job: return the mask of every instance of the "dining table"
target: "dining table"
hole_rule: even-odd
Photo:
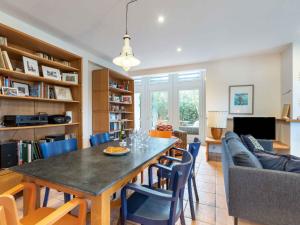
[[[110,220],[111,196],[118,191],[128,183],[132,181],[139,173],[148,167],[151,163],[156,163],[158,158],[172,148],[178,140],[177,138],[149,138],[145,144],[137,144],[133,139],[133,144],[128,140],[127,146],[131,152],[121,156],[113,156],[105,154],[103,150],[110,146],[119,146],[119,140],[101,144],[97,146],[83,149],[46,159],[37,160],[27,164],[10,168],[13,171],[23,175],[26,182],[31,182],[35,184],[37,188],[37,198],[36,207],[40,207],[40,187],[47,187],[82,198],[87,199],[91,201],[91,225],[110,225]],[[24,206],[27,205],[29,195],[24,191]],[[27,208],[25,206],[24,214],[27,215]]]

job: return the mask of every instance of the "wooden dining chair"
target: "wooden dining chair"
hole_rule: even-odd
[[[149,132],[149,136],[151,137],[166,138],[171,138],[172,136],[172,131],[164,131],[154,130],[150,130]]]
[[[85,225],[86,223],[87,204],[85,200],[77,198],[75,198],[57,209],[51,208],[41,208],[35,209],[36,199],[36,189],[34,184],[30,183],[22,183],[20,184],[1,195],[0,196],[0,224],[3,225],[68,225]],[[29,195],[28,204],[28,213],[24,217],[20,219],[18,218],[17,207],[14,197],[17,193],[24,191],[25,189]],[[78,218],[68,213],[79,206],[79,211]]]
[[[90,136],[90,145],[92,146],[96,146],[101,144],[106,143],[111,141],[109,133],[105,132],[107,133],[98,133]]]
[[[48,159],[48,158],[56,156],[78,150],[77,139],[73,138],[74,139],[63,140],[59,141],[51,142],[40,143],[40,148],[44,159]],[[47,207],[50,191],[51,190],[47,187],[46,186],[44,199],[43,203],[43,207]],[[66,193],[64,193],[64,197],[65,203],[67,202],[71,199],[71,195]]]
[[[134,184],[129,184],[124,187],[121,192],[122,205],[121,208],[121,225],[125,225],[126,220],[128,220],[145,225],[174,225],[180,217],[181,225],[185,225],[183,198],[185,186],[191,171],[193,161],[192,156],[189,152],[185,151],[181,163],[174,165],[171,169],[160,164],[154,164],[149,167],[149,172],[154,168],[164,169],[171,173],[169,190],[157,189],[153,189],[152,172],[149,173],[149,187],[142,186]],[[127,190],[133,191],[134,192],[128,199],[126,198]]]
[[[195,165],[196,159],[198,155],[201,144],[200,140],[197,138],[195,138],[193,143],[189,143],[188,151],[193,157],[193,161],[191,173],[188,180],[188,191],[190,206],[191,216],[194,221],[195,219],[195,212],[193,202],[193,189],[196,200],[196,202],[199,202],[199,197],[196,183],[195,172]],[[171,168],[178,163],[181,163],[182,159],[180,159],[168,156],[164,156],[160,157],[159,162],[165,167]],[[162,177],[168,181],[171,177],[171,173],[168,170],[158,169],[157,173],[158,177],[158,187],[160,187]],[[184,152],[188,150],[173,147],[170,151],[174,150]],[[167,184],[168,186],[168,182],[166,182]]]

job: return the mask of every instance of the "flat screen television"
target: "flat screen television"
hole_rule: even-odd
[[[258,139],[266,139],[275,140],[276,138],[276,118],[274,117],[234,117],[233,120],[233,131],[239,135],[246,135],[250,134],[254,137]]]

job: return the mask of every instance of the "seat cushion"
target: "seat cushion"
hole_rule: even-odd
[[[259,168],[263,168],[260,162],[253,153],[252,153],[244,146],[242,142],[235,139],[235,138],[228,140],[228,150],[229,150],[235,164],[235,165],[248,167]]]
[[[252,152],[254,152],[256,150],[263,150],[261,151],[265,150],[263,146],[260,144],[258,140],[251,135],[241,135],[241,138],[244,143],[248,149]]]
[[[159,222],[160,221],[165,221],[169,220],[170,215],[170,211],[171,203],[172,202],[164,200],[146,196],[137,192],[134,192],[128,199],[127,205],[128,209],[128,217],[133,216],[153,221],[153,220],[157,221],[158,224]],[[180,203],[178,201],[176,212],[178,216],[181,211]],[[170,191],[158,189],[154,189],[165,193],[171,193]]]
[[[39,208],[39,209],[21,219],[21,221],[20,221],[22,225],[30,225],[35,224],[40,221],[44,218],[49,215],[57,209],[49,208]],[[55,225],[77,225],[78,223],[78,219],[75,217],[69,214],[67,214],[54,224]]]

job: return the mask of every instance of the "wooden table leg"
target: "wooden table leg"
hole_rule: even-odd
[[[92,202],[91,211],[91,225],[110,225],[110,197],[107,193],[103,192],[101,195],[93,198],[91,204]]]

